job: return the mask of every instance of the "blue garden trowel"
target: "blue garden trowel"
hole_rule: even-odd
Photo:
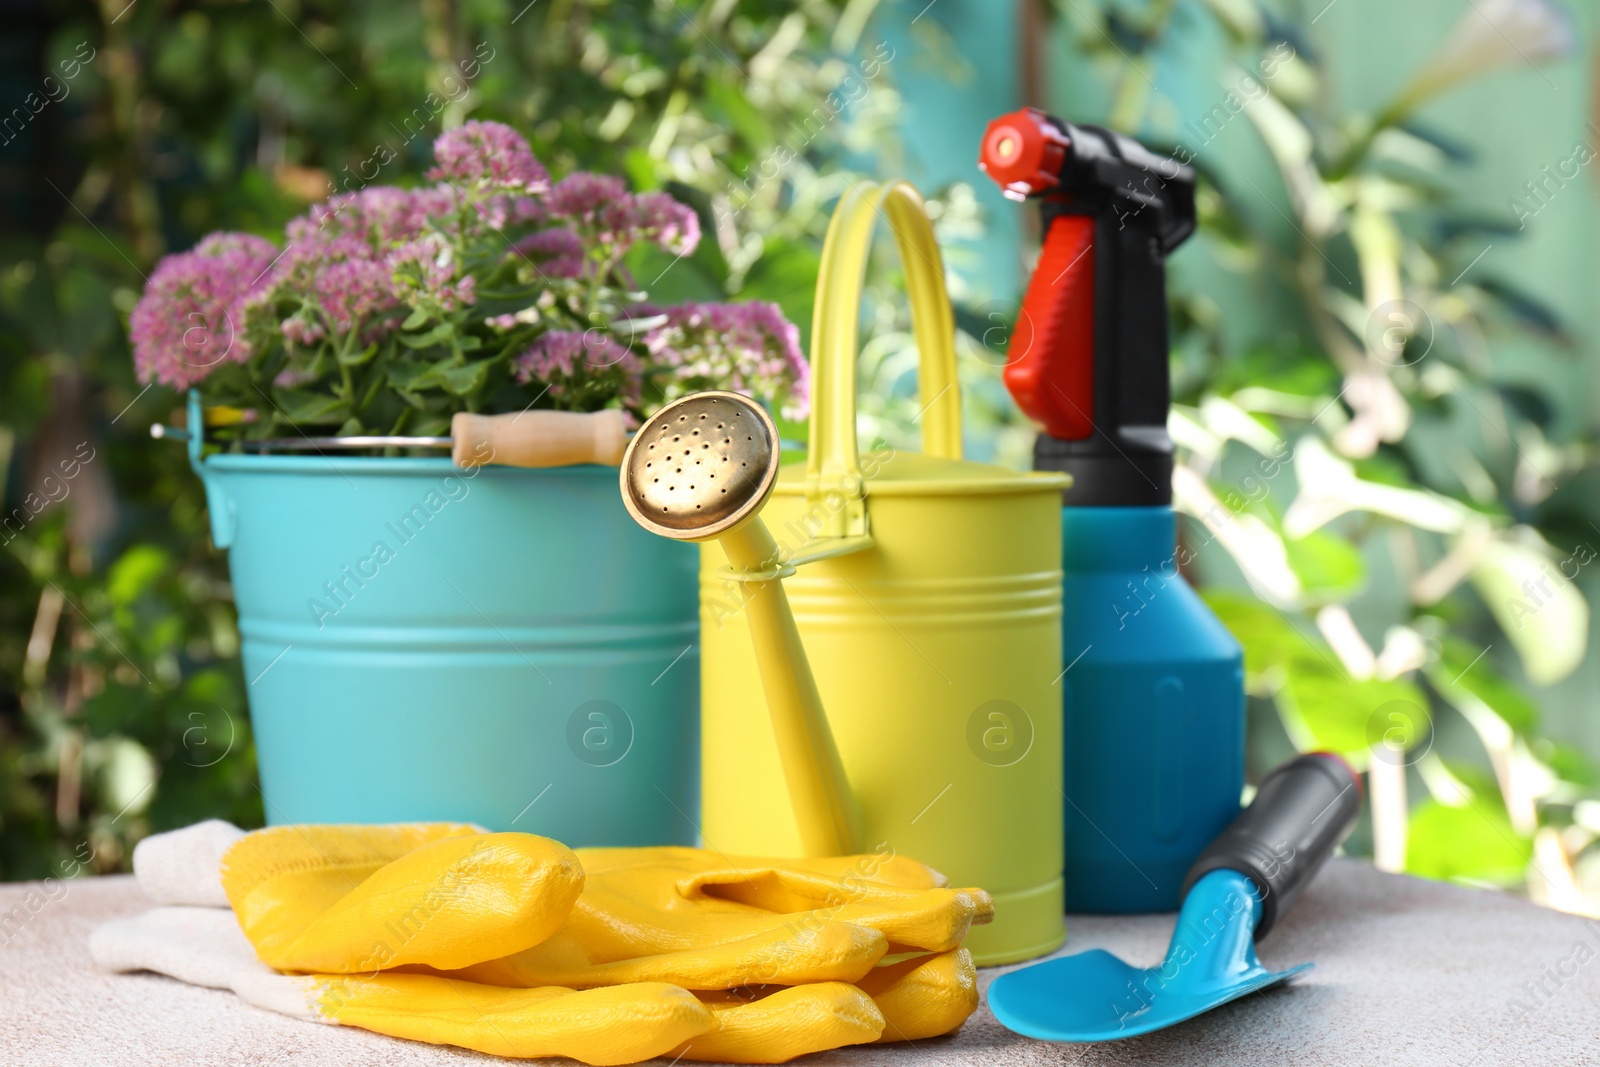
[[[1235,999],[1285,981],[1313,966],[1310,962],[1279,972],[1267,971],[1258,961],[1253,943],[1269,931],[1352,828],[1360,809],[1360,779],[1340,758],[1326,753],[1311,753],[1282,764],[1263,780],[1254,800],[1203,852],[1185,877],[1182,906],[1166,958],[1157,968],[1137,969],[1104,950],[1093,950],[1027,967],[997,977],[988,990],[988,1005],[1001,1024],[1024,1036],[1051,1041],[1090,1042],[1126,1038],[1165,1028]]]

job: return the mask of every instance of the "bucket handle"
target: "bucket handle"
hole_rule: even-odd
[[[236,506],[234,500],[223,487],[219,478],[204,462],[204,416],[199,391],[190,388],[186,400],[186,428],[188,432],[186,446],[191,467],[202,482],[205,491],[213,541],[216,548],[225,549],[232,545],[236,530]]]
[[[919,360],[919,394],[922,407],[922,447],[924,454],[949,459],[962,459],[960,396],[954,348],[953,317],[945,285],[941,255],[921,197],[908,181],[852,184],[832,215],[821,257],[812,331],[812,397],[806,484],[808,501],[825,524],[822,537],[865,538],[868,529],[856,426],[856,372],[859,319],[868,258],[878,216],[888,219],[904,270]],[[832,494],[844,498],[844,507],[816,507]]]

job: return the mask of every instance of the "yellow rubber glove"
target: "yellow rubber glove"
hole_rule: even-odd
[[[245,835],[223,858],[222,882],[239,922],[263,961],[281,971],[317,972],[292,983],[300,1001],[281,1010],[395,1036],[517,1057],[565,1056],[596,1065],[632,1063],[659,1055],[717,1026],[710,1010],[682,988],[660,983],[627,985],[581,992],[559,987],[503,988],[421,974],[381,973],[391,968],[421,965],[450,970],[543,940],[566,919],[583,885],[583,873],[573,853],[557,842],[527,834],[488,834],[460,823],[396,826],[285,826]]]
[[[788,987],[774,987],[749,997],[726,992],[705,992],[698,994],[714,1015],[714,1026],[667,1054],[673,1059],[749,1064],[781,1063],[804,1054],[875,1041],[884,1031],[886,1022],[873,999],[855,985],[839,982],[820,982]]]
[[[643,983],[576,991],[557,988],[511,989],[428,975],[387,973],[376,976],[316,975],[276,980],[291,983],[304,1008],[289,1013],[409,1039],[469,1048],[495,1055],[519,1058],[566,1056],[591,1064],[625,1064],[656,1057],[716,1062],[781,1063],[798,1056],[878,1040],[886,1024],[873,999],[853,984],[823,983],[771,988],[745,999],[726,992],[694,994],[669,984]]]
[[[569,919],[552,936],[529,949],[462,971],[462,977],[483,983],[522,986],[551,984],[579,988],[630,982],[663,981],[696,990],[861,980],[890,952],[947,952],[958,947],[971,924],[989,922],[993,913],[992,899],[980,889],[947,889],[933,870],[901,857],[866,856],[784,860],[726,857],[708,850],[664,847],[577,850],[587,881]]]
[[[777,1063],[803,1054],[850,1044],[920,1040],[955,1032],[979,1005],[975,966],[965,948],[944,953],[920,956],[876,968],[857,984],[823,983],[735,991],[701,992],[696,995],[712,1010],[716,1026],[669,1053],[672,1058],[733,1063]]]
[[[391,826],[279,826],[244,836],[223,858],[222,884],[236,915],[262,961],[279,970],[339,973],[374,972],[411,963],[452,970],[537,944],[562,925],[583,887],[584,874],[575,855],[563,845],[548,839],[521,833],[487,834],[459,823]]]
[[[312,1018],[508,1056],[565,1055],[594,1064],[630,1062],[676,1050],[682,1058],[771,1063],[806,1053],[877,1040],[913,1040],[953,1031],[976,1007],[976,977],[967,952],[956,948],[971,921],[989,921],[993,905],[982,891],[945,889],[934,871],[906,859],[868,856],[817,860],[724,859],[714,853],[680,848],[583,850],[581,858],[554,841],[523,834],[486,834],[459,824],[393,827],[279,827],[246,836],[224,858],[223,884],[245,931],[263,960],[281,971],[315,971],[296,987]],[[932,953],[877,968],[890,950]],[[754,987],[730,994],[684,992]]]
[[[948,952],[920,956],[877,967],[856,985],[872,997],[886,1022],[879,1042],[914,1041],[948,1034],[957,1030],[978,1007],[977,971],[970,954],[964,947]]]
[[[509,989],[420,974],[387,973],[374,976],[311,976],[301,979],[316,1018],[401,1038],[464,1047],[499,1056],[522,1058],[564,1056],[592,1065],[629,1064],[659,1056],[717,1027],[712,1013],[689,992],[667,984],[636,984],[582,991],[557,988]]]

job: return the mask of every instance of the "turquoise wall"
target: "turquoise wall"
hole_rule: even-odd
[[[1023,284],[1023,212],[977,169],[976,160],[983,130],[991,119],[1021,105],[1017,68],[1019,19],[1012,0],[902,0],[883,3],[874,16],[873,32],[894,46],[893,79],[902,96],[902,174],[923,190],[936,190],[956,181],[970,186],[983,213],[984,231],[981,236],[946,240],[945,253],[955,289],[965,289],[973,306],[992,299],[1017,301]]]

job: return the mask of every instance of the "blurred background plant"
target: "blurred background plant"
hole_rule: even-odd
[[[1335,748],[1367,770],[1372,815],[1349,846],[1389,869],[1516,889],[1560,908],[1600,912],[1600,736],[1589,611],[1599,539],[1591,368],[1595,138],[1588,94],[1594,15],[1545,0],[1310,0],[940,0],[546,2],[135,5],[29,7],[5,35],[4,101],[45,100],[1,130],[7,241],[0,273],[0,434],[9,522],[0,538],[0,878],[34,877],[91,852],[95,869],[119,867],[127,841],[211,813],[250,823],[260,817],[224,567],[205,541],[201,494],[176,449],[146,440],[144,426],[171,413],[172,394],[138,392],[124,341],[127,313],[154,259],[220,227],[268,234],[330,191],[422,174],[432,136],[469,118],[500,119],[525,132],[551,171],[606,170],[695,206],[707,236],[693,256],[639,265],[657,300],[768,299],[807,329],[820,235],[832,200],[858,174],[906,174],[931,193],[957,306],[969,453],[1026,466],[1031,442],[998,380],[1029,254],[1029,213],[1003,201],[973,167],[983,123],[1024,101],[1077,121],[1109,123],[1194,162],[1201,173],[1201,232],[1171,262],[1177,487],[1198,583],[1247,648],[1253,776],[1299,747]],[[915,442],[914,356],[890,253],[875,275],[862,367],[864,433]]]

